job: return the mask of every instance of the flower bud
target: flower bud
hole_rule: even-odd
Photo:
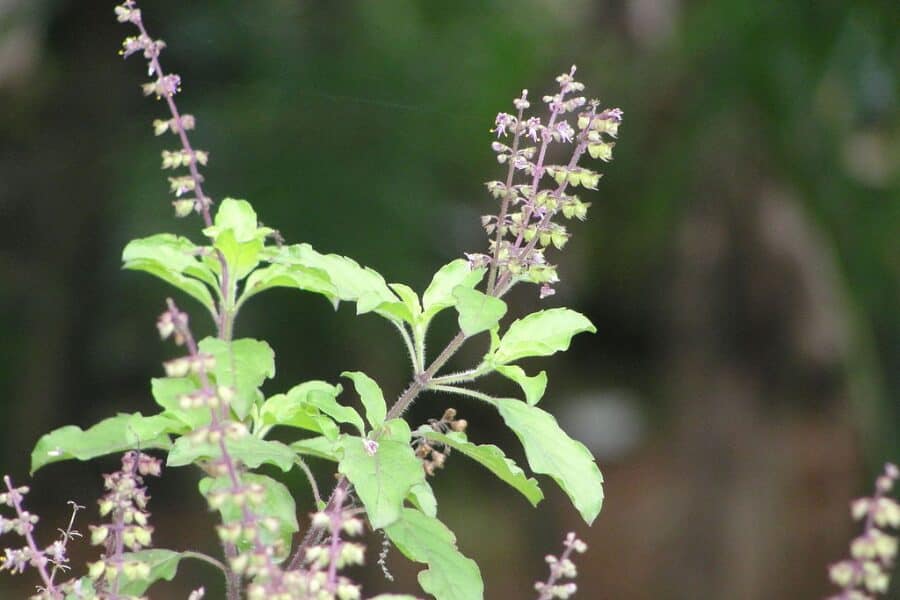
[[[109,528],[106,526],[91,526],[91,545],[99,545],[105,542],[108,537],[109,532]]]
[[[195,201],[192,199],[188,199],[178,199],[172,202],[174,208],[175,216],[181,218],[189,216],[194,211],[195,205]]]

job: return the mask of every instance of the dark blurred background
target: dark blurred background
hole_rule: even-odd
[[[569,353],[526,365],[550,370],[550,386],[542,405],[594,451],[606,476],[606,506],[592,529],[586,528],[549,479],[538,511],[465,458],[455,457],[435,481],[442,519],[457,532],[462,550],[482,564],[488,599],[532,597],[532,581],[545,578],[544,554],[558,551],[564,532],[574,528],[591,546],[580,562],[580,599],[817,598],[828,592],[826,565],[843,557],[856,529],[848,514],[848,500],[867,493],[884,460],[897,460],[900,386],[900,35],[900,5],[895,0],[792,2],[724,0],[323,1],[149,1],[142,3],[150,32],[170,43],[162,64],[185,79],[179,106],[199,119],[194,146],[211,151],[206,188],[215,197],[250,198],[264,223],[278,228],[289,242],[309,241],[320,250],[349,255],[421,291],[439,266],[486,243],[477,218],[495,209],[481,182],[500,177],[487,129],[524,86],[536,97],[552,89],[554,76],[575,62],[590,94],[626,113],[618,144],[589,216],[558,260],[562,281],[556,296],[540,302],[531,286],[510,295],[513,314],[566,304],[590,316],[599,334],[578,337]],[[112,1],[1,0],[0,5],[0,328],[0,470],[26,482],[29,451],[40,434],[67,423],[89,425],[117,411],[155,411],[148,384],[174,349],[158,341],[153,323],[171,289],[147,275],[119,270],[119,253],[129,239],[167,230],[197,236],[199,220],[174,221],[158,154],[174,140],[153,138],[150,121],[165,116],[164,106],[139,94],[146,68],[138,57],[123,63],[116,51],[129,29],[114,22]],[[334,313],[320,297],[280,289],[252,301],[240,317],[236,334],[267,339],[277,351],[278,377],[265,388],[274,393],[309,378],[336,381],[341,370],[361,369],[378,378],[389,397],[401,392],[408,374],[402,344],[377,317],[355,318],[349,305]],[[153,488],[158,545],[216,551],[194,472],[173,469]],[[66,519],[66,499],[89,505],[81,527],[94,520],[100,473],[115,468],[113,460],[54,465],[36,474],[30,499],[48,540]],[[423,397],[410,415],[418,423],[456,405],[478,442],[495,441],[519,457],[518,444],[482,406],[444,397]],[[365,590],[411,589],[415,572],[395,550],[389,559],[397,587],[369,569]],[[207,568],[186,563],[179,583],[161,587],[154,598],[185,597],[190,586],[217,579]],[[202,334],[211,330],[195,302],[174,294]],[[3,576],[0,597],[22,597],[26,581]],[[452,333],[452,317],[435,325],[432,349]],[[475,341],[455,361],[467,367],[485,350]],[[310,503],[301,478],[293,475],[303,514]],[[326,487],[330,471],[316,470]],[[85,548],[76,562],[95,557]]]

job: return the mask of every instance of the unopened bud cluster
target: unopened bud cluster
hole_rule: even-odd
[[[886,528],[895,529],[900,528],[900,504],[888,496],[900,475],[896,465],[888,464],[876,481],[875,495],[858,499],[851,504],[851,513],[854,519],[864,521],[864,531],[851,542],[851,558],[833,564],[829,569],[829,579],[843,590],[839,594],[832,596],[828,600],[868,600],[887,592],[890,581],[890,572],[893,567],[898,548],[898,538],[885,532]]]
[[[88,568],[90,577],[109,589],[117,589],[120,578],[144,579],[150,576],[150,565],[138,560],[125,559],[124,550],[135,552],[152,545],[153,527],[148,523],[150,514],[146,509],[150,499],[143,481],[146,476],[158,477],[161,473],[161,462],[156,458],[137,451],[129,451],[123,456],[120,470],[104,476],[105,495],[98,501],[100,517],[109,521],[97,526],[91,526],[91,544],[105,546],[105,551],[99,560],[90,564]]]
[[[575,194],[566,192],[571,188],[596,189],[602,174],[577,165],[584,153],[606,162],[611,161],[614,142],[622,116],[621,109],[608,109],[598,112],[599,102],[580,95],[585,86],[574,79],[575,66],[568,72],[557,77],[559,92],[542,97],[550,112],[547,123],[535,116],[526,117],[525,112],[530,106],[526,89],[514,102],[518,114],[499,113],[492,131],[500,138],[512,134],[512,146],[497,140],[491,144],[499,163],[509,165],[507,181],[487,181],[488,192],[502,203],[499,214],[484,216],[481,223],[491,237],[491,255],[467,254],[473,267],[487,266],[493,262],[499,273],[507,278],[541,284],[541,297],[554,293],[552,285],[558,281],[556,268],[545,261],[544,250],[551,246],[562,250],[569,238],[567,227],[553,220],[560,215],[564,218],[584,220],[590,203],[584,202]],[[553,145],[575,145],[566,164],[548,164],[548,153]],[[574,116],[574,126],[566,117]],[[516,184],[517,178],[525,181]]]
[[[133,24],[138,30],[138,35],[125,38],[120,54],[125,58],[140,52],[148,63],[148,75],[153,79],[141,85],[144,95],[166,100],[173,116],[167,120],[154,120],[153,125],[155,135],[171,132],[180,139],[183,148],[162,151],[162,169],[188,168],[189,174],[169,177],[170,190],[177,198],[172,202],[176,216],[183,217],[195,211],[202,213],[208,211],[211,200],[203,194],[201,186],[203,179],[197,168],[208,163],[208,153],[190,148],[185,132],[195,127],[195,120],[192,115],[179,115],[172,98],[181,91],[180,75],[163,73],[158,59],[165,46],[164,41],[152,39],[145,29],[140,11],[133,0],[129,0],[114,8],[118,22]],[[190,193],[194,198],[181,198]]]
[[[437,469],[443,468],[452,450],[443,444],[428,440],[423,437],[415,437],[413,444],[416,456],[422,460],[424,469],[428,476],[434,476]],[[467,425],[466,419],[456,419],[456,409],[448,408],[440,419],[429,419],[428,424],[434,431],[444,434],[451,431],[460,432],[465,432]]]
[[[577,585],[571,580],[577,577],[577,570],[570,557],[574,553],[584,553],[587,548],[586,544],[577,538],[574,533],[570,531],[564,541],[564,552],[558,557],[549,554],[545,559],[550,569],[550,575],[546,581],[535,583],[535,590],[539,593],[538,600],[564,599],[572,597],[577,592]]]

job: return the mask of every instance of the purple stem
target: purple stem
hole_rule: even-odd
[[[544,583],[543,590],[537,600],[551,600],[552,596],[551,589],[556,583],[560,577],[560,573],[559,569],[553,567],[557,565],[550,565],[550,574],[548,578]],[[565,551],[560,555],[558,564],[561,564],[563,561],[568,560],[575,547],[571,544],[565,544]]]
[[[488,279],[487,290],[488,296],[493,293],[498,267],[500,249],[504,235],[504,225],[510,200],[515,195],[510,191],[515,174],[515,159],[518,149],[521,137],[522,129],[522,120],[524,113],[524,105],[521,105],[517,114],[516,129],[509,159],[509,164],[506,182],[506,191],[501,203],[501,207],[497,222],[497,229],[495,241],[495,246]]]
[[[588,133],[596,116],[596,109],[593,107],[588,124],[582,132],[580,142],[576,147],[566,169],[573,169],[578,163],[588,146]],[[503,274],[494,291],[494,296],[501,297],[507,293],[513,284],[510,272],[506,270]],[[535,235],[518,256],[519,260],[525,260],[534,249],[539,239],[539,235]],[[552,197],[559,198],[564,193],[569,182],[565,179],[552,193]],[[536,227],[540,230],[548,224],[555,214],[548,210]],[[527,220],[523,224],[514,246],[514,250],[519,248],[524,230],[531,217],[530,212]],[[536,193],[535,187],[532,194]]]
[[[173,118],[172,127],[178,135],[183,149],[189,157],[188,167],[190,176],[194,183],[194,193],[205,227],[211,227],[213,223],[209,207],[213,201],[204,193],[202,185],[203,178],[198,169],[196,157],[187,133],[182,123],[181,116],[174,99],[174,94],[164,94],[164,99]],[[228,304],[229,276],[227,263],[223,254],[217,248],[216,253],[219,261],[222,275],[220,283],[221,300],[217,322],[218,337],[229,342],[232,336],[233,316]],[[165,75],[158,57],[158,49],[151,44],[149,61],[153,72],[161,80]],[[130,20],[138,29],[141,35],[152,41],[143,22],[142,16]]]
[[[55,598],[61,598],[60,592],[56,589],[50,576],[46,568],[48,561],[42,550],[39,549],[32,534],[33,526],[28,519],[28,513],[23,509],[19,492],[13,487],[12,482],[9,476],[4,476],[4,481],[18,517],[23,523],[24,536],[32,555],[32,563],[37,569],[45,585],[45,590]]]

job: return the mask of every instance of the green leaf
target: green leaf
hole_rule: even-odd
[[[371,268],[361,266],[355,261],[349,258],[334,254],[323,255],[314,250],[308,243],[285,247],[271,262],[283,264],[296,264],[324,271],[334,285],[339,300],[357,302],[357,314],[363,314],[374,310],[384,303],[393,303],[399,300],[387,285],[383,277]]]
[[[183,557],[179,552],[163,549],[147,549],[142,551],[124,553],[122,557],[124,563],[140,562],[150,567],[149,577],[143,578],[129,578],[124,572],[121,577],[119,591],[121,595],[134,596],[142,596],[152,584],[160,580],[170,581],[174,579],[180,562]]]
[[[382,425],[386,415],[387,409],[383,393],[381,389],[376,382],[363,372],[355,371],[347,371],[340,374],[341,376],[351,379],[358,394],[359,394],[366,413],[366,418],[374,430]]]
[[[435,517],[437,513],[437,501],[432,488],[427,480],[413,486],[410,490],[410,494],[408,499],[418,510],[431,517]]]
[[[280,442],[269,440],[263,440],[251,435],[247,434],[235,439],[226,439],[225,444],[229,455],[234,459],[239,460],[249,468],[257,468],[263,464],[272,464],[285,472],[290,471],[294,464],[295,452],[288,446]],[[167,467],[178,467],[193,464],[201,460],[215,459],[221,457],[221,450],[219,444],[209,442],[199,443],[190,439],[190,436],[183,436],[177,439],[169,452],[167,462]]]
[[[242,303],[254,295],[265,290],[277,287],[292,288],[324,295],[332,302],[337,301],[337,290],[323,270],[297,265],[290,265],[274,264],[253,271],[246,280],[242,297],[240,302]]]
[[[548,380],[546,372],[542,371],[534,376],[528,376],[521,367],[514,365],[498,365],[495,369],[497,372],[519,384],[525,394],[526,400],[530,405],[536,405],[542,398],[545,392]]]
[[[479,291],[461,286],[457,286],[453,291],[453,295],[457,302],[455,306],[459,314],[458,320],[460,328],[466,336],[471,336],[484,331],[490,330],[496,326],[507,310],[506,303],[501,299],[487,295]]]
[[[409,595],[403,594],[379,594],[379,595],[370,599],[371,600],[419,600],[417,597]]]
[[[335,386],[337,393],[330,393],[323,390],[312,390],[307,394],[306,399],[308,403],[338,422],[352,425],[359,431],[360,435],[365,435],[365,426],[362,418],[356,410],[338,403],[336,397],[341,392],[341,386]]]
[[[321,394],[334,400],[341,391],[341,386],[332,385],[326,382],[314,380],[300,384],[294,387],[285,394],[278,394],[267,399],[262,406],[261,413],[262,424],[269,426],[286,426],[298,428],[322,434],[332,440],[336,439],[339,433],[338,427],[330,417],[322,413],[310,399],[312,395]]]
[[[569,497],[586,522],[590,525],[601,510],[603,499],[603,477],[590,452],[583,444],[569,437],[559,426],[554,416],[539,408],[515,399],[495,399],[490,402],[496,406],[507,426],[512,429],[523,445],[529,465],[533,471],[551,476]]]
[[[467,261],[462,259],[457,259],[440,268],[425,291],[422,298],[423,310],[423,319],[426,323],[440,311],[455,305],[457,300],[453,293],[454,289],[460,286],[471,290],[483,279],[486,269],[482,268],[471,270]]]
[[[370,523],[374,529],[384,528],[398,519],[405,499],[409,494],[412,487],[425,480],[425,473],[421,463],[408,443],[388,439],[372,442],[354,436],[344,435],[342,439],[343,455],[338,468],[339,472],[346,476],[354,486],[357,494],[365,506]],[[370,453],[370,447],[375,447],[374,453]]]
[[[311,438],[301,439],[290,444],[291,449],[300,454],[312,456],[336,462],[340,461],[340,444],[335,441],[324,436],[317,436]]]
[[[216,213],[213,226],[206,229],[205,233],[209,236],[214,238],[226,230],[232,231],[235,241],[241,243],[263,239],[273,231],[269,228],[259,228],[257,216],[251,204],[245,200],[225,198],[220,204]]]
[[[376,312],[382,316],[394,320],[399,319],[408,323],[413,324],[419,319],[422,311],[417,294],[409,287],[403,284],[393,283],[388,286],[401,298],[401,302],[389,302],[383,303],[377,307]]]
[[[211,418],[210,408],[205,407],[185,409],[181,407],[180,398],[185,395],[197,391],[200,386],[194,377],[183,377],[179,378],[155,378],[151,380],[151,388],[153,397],[157,404],[165,409],[164,414],[180,421],[190,430],[196,429],[209,423]]]
[[[215,338],[206,338],[199,343],[199,351],[210,354],[215,358],[215,366],[212,373],[218,386],[231,386],[235,393],[230,406],[240,420],[246,418],[253,404],[262,401],[262,396],[258,389],[266,379],[275,376],[274,352],[266,342],[247,338],[228,342]]]
[[[458,551],[454,534],[436,518],[430,517],[414,509],[404,508],[400,519],[384,530],[394,545],[410,560],[427,564],[428,569],[419,573],[418,580],[423,590],[432,595],[438,600],[481,600],[484,596],[484,588],[478,565]]]
[[[85,461],[104,455],[138,449],[144,450],[152,448],[167,449],[172,445],[168,433],[180,430],[183,426],[173,419],[162,415],[157,415],[146,417],[137,412],[132,414],[121,414],[104,420],[86,430],[70,425],[55,430],[41,437],[33,449],[31,456],[31,474],[48,464],[65,460],[74,459]]]
[[[382,431],[382,439],[388,439],[406,444],[409,444],[411,440],[411,431],[409,425],[405,419],[401,418],[394,418],[385,422]]]
[[[224,256],[229,267],[229,274],[233,282],[246,276],[259,264],[266,237],[274,231],[270,228],[258,227],[257,216],[249,201],[226,198],[220,204],[215,216],[213,226],[204,229],[204,234],[213,239],[213,244]]]
[[[198,256],[201,250],[188,239],[170,234],[158,234],[149,237],[131,241],[122,252],[123,268],[147,272],[169,283],[198,300],[212,312],[215,313],[215,303],[208,287],[217,289],[218,284],[214,274],[202,261]]]
[[[232,282],[243,279],[259,265],[261,260],[261,253],[264,247],[264,239],[255,239],[244,242],[239,242],[234,231],[226,228],[215,236],[214,247],[222,252],[229,269],[229,276]]]
[[[254,513],[260,519],[275,518],[280,526],[273,532],[263,526],[258,529],[260,537],[265,546],[278,542],[277,560],[283,560],[287,555],[290,548],[293,534],[299,530],[294,499],[286,486],[268,476],[252,473],[243,473],[240,481],[245,485],[259,484],[265,489],[265,500],[261,505],[254,505]],[[199,482],[200,492],[206,497],[211,492],[231,489],[232,483],[228,475],[217,479],[205,478]],[[243,506],[227,500],[220,508],[223,523],[240,522],[243,517]],[[237,544],[241,552],[252,548],[252,541],[243,537]]]
[[[507,457],[501,449],[493,445],[477,445],[468,441],[464,433],[459,432],[439,433],[427,426],[423,426],[417,432],[428,440],[438,442],[456,450],[479,463],[522,494],[534,507],[543,499],[543,495],[536,480],[529,478],[513,460]]]
[[[533,313],[512,323],[501,339],[498,347],[491,358],[495,364],[505,364],[528,356],[548,356],[560,351],[567,350],[574,335],[587,331],[594,333],[596,329],[586,317],[575,311],[564,308],[554,308]]]

